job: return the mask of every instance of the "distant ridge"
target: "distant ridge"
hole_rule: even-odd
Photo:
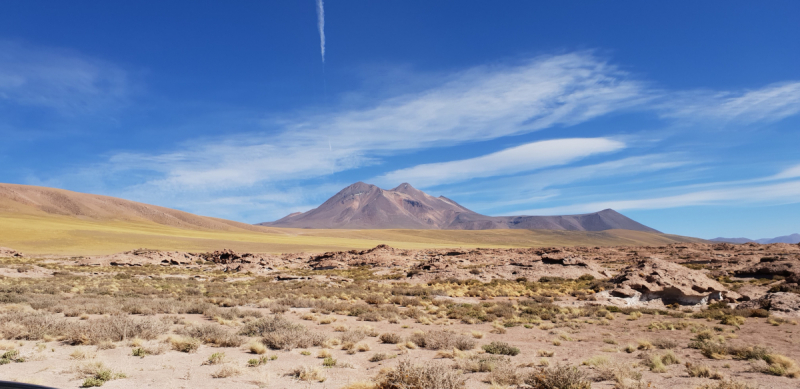
[[[345,188],[316,208],[303,213],[294,213],[273,222],[265,222],[258,225],[276,227],[330,229],[437,229],[460,230],[515,229],[535,229],[589,231],[601,231],[615,229],[621,229],[659,233],[659,231],[641,224],[611,209],[586,214],[558,216],[509,216],[495,217],[483,215],[470,210],[443,196],[435,197],[418,190],[406,182],[390,190],[384,190],[374,185],[358,182]]]
[[[763,244],[780,243],[784,243],[795,244],[800,243],[800,234],[797,233],[789,235],[776,237],[774,238],[766,238],[753,240],[746,238],[725,238],[721,237],[710,239],[711,241],[732,243],[737,244],[751,243],[751,242]]]
[[[67,216],[89,221],[116,221],[149,222],[167,226],[190,229],[230,231],[263,231],[263,228],[239,222],[197,215],[173,209],[126,200],[120,198],[75,192],[61,189],[24,185],[0,183],[0,215],[5,214],[44,216],[48,215]]]

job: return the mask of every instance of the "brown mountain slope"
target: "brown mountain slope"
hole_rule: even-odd
[[[518,216],[496,217],[482,215],[472,211],[443,196],[436,198],[414,188],[409,184],[405,183],[391,190],[384,190],[374,185],[359,182],[344,189],[316,208],[304,213],[294,213],[276,221],[260,223],[265,226],[295,228],[396,229],[441,229],[464,230],[513,229],[535,229],[585,231],[602,231],[616,229],[622,229],[658,233],[658,231],[634,221],[610,209],[588,214],[559,216]]]
[[[51,215],[70,216],[85,220],[100,221],[150,222],[178,228],[229,231],[265,231],[264,228],[234,221],[196,215],[168,208],[145,204],[113,197],[81,193],[59,189],[34,186],[10,184],[0,184],[0,214],[43,216]]]

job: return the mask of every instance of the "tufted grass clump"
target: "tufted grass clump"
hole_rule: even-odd
[[[265,354],[267,350],[267,348],[262,342],[258,341],[254,341],[250,343],[248,347],[250,352],[254,354],[261,355]]]
[[[291,376],[301,381],[305,381],[309,382],[313,381],[320,382],[324,382],[326,379],[324,372],[318,367],[306,366],[301,366],[293,369],[289,374]]]
[[[225,364],[211,374],[212,378],[218,378],[216,379],[227,378],[237,376],[242,374],[242,370],[238,367],[231,364]]]
[[[650,371],[657,373],[665,373],[667,370],[666,366],[680,363],[680,361],[676,355],[670,350],[660,353],[645,354],[641,356],[645,359],[644,360],[643,364],[650,369]]]
[[[172,348],[174,350],[186,353],[192,353],[197,351],[199,347],[201,342],[197,339],[189,337],[177,336],[171,336],[167,340]]]

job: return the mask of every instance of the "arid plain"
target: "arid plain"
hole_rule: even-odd
[[[310,388],[711,388],[797,387],[800,352],[797,322],[800,309],[800,245],[729,244],[643,231],[475,230],[314,230],[253,226],[115,199],[37,187],[1,186],[0,191],[0,247],[0,359],[0,378],[63,388],[101,386],[111,388],[163,387],[208,388],[239,387]]]

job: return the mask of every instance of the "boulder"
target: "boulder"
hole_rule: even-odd
[[[734,300],[740,297],[737,293],[730,291],[718,282],[710,278],[700,271],[690,269],[680,265],[655,258],[650,258],[639,261],[623,270],[610,281],[618,286],[610,292],[611,296],[637,300],[641,301],[660,300],[665,304],[677,303],[688,305],[705,304],[714,300]]]

